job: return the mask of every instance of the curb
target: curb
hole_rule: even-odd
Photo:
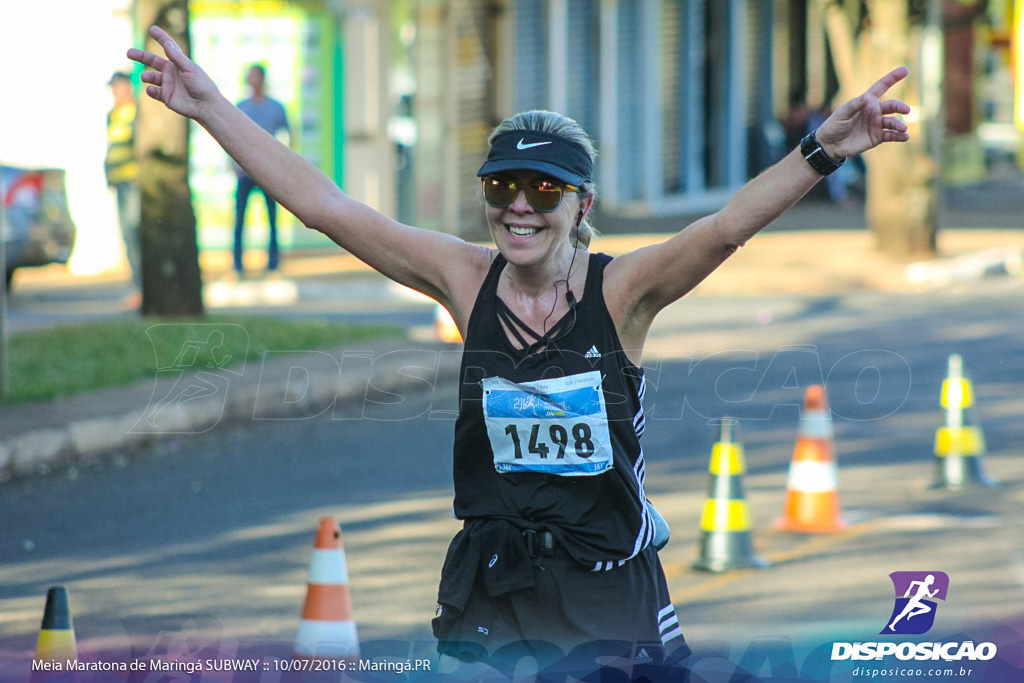
[[[382,343],[360,349],[349,347],[265,356],[258,368],[230,368],[213,371],[202,369],[176,378],[143,383],[103,393],[107,396],[120,393],[121,402],[134,407],[109,410],[110,414],[60,422],[60,415],[51,416],[58,426],[37,426],[12,435],[0,435],[0,483],[37,473],[44,474],[56,467],[87,462],[109,452],[146,444],[172,435],[200,434],[220,426],[253,420],[314,418],[343,402],[366,398],[374,392],[397,394],[404,391],[419,391],[457,377],[461,361],[462,345],[418,344],[407,342]],[[189,390],[206,389],[208,394],[199,398],[189,397]],[[338,373],[324,372],[333,363]]]
[[[350,401],[371,390],[422,389],[445,373],[457,372],[462,345],[404,340],[357,347],[266,356],[255,368],[201,370],[188,372],[199,394],[168,400],[180,379],[147,381],[132,387],[105,390],[46,403],[21,406],[0,413],[0,482],[65,465],[85,462],[105,453],[144,444],[166,435],[203,433],[223,422],[262,419],[293,419],[315,416],[339,400]],[[862,290],[914,293],[992,279],[1024,284],[1024,237],[1018,230],[946,230],[943,237],[945,257],[915,263],[897,262],[872,251],[870,235],[857,231],[836,232],[806,231],[797,234],[771,231],[759,236],[757,250],[742,250],[731,257],[727,271],[713,274],[696,288],[693,295],[728,297],[752,295],[815,296]],[[602,238],[601,250],[615,255],[650,242],[650,234]],[[341,265],[338,256],[295,263],[315,277]],[[289,374],[298,368],[307,370],[301,378]],[[825,259],[824,253],[835,253],[841,258]],[[830,266],[827,276],[821,270],[825,262]]]

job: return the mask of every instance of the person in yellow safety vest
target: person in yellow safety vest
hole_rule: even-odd
[[[113,107],[107,116],[107,148],[105,160],[105,170],[108,186],[115,190],[117,202],[119,224],[131,272],[133,289],[124,302],[127,308],[137,308],[141,302],[141,254],[139,244],[139,232],[141,201],[138,179],[139,167],[135,149],[135,125],[137,106],[130,76],[123,72],[115,72],[109,82],[113,98]]]

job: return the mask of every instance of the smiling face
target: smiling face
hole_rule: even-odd
[[[486,215],[490,231],[496,246],[509,262],[518,266],[537,266],[549,262],[556,264],[560,262],[560,255],[572,251],[569,235],[574,226],[581,207],[581,198],[577,191],[563,191],[562,200],[554,210],[545,212],[539,211],[529,204],[524,189],[517,189],[511,203],[505,207],[486,206]],[[500,173],[499,178],[514,181],[517,188],[524,188],[539,180],[546,180],[557,185],[563,185],[548,176],[532,171]]]

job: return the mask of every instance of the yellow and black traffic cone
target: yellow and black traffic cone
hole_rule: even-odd
[[[69,605],[67,588],[63,586],[55,586],[48,589],[41,627],[36,646],[35,660],[39,662],[58,662],[63,666],[69,660],[77,660],[77,650]]]
[[[986,446],[984,434],[975,416],[975,399],[971,381],[964,375],[962,356],[953,353],[948,359],[948,375],[942,384],[941,403],[946,415],[945,425],[938,428],[934,443],[935,463],[935,478],[931,489],[959,489],[973,487],[988,487],[997,484],[986,473],[983,462]]]
[[[727,418],[722,421],[719,441],[714,444],[709,465],[710,478],[709,497],[704,506],[701,523],[702,535],[700,545],[700,557],[692,566],[696,569],[713,572],[721,572],[736,569],[765,567],[766,563],[755,555],[750,532],[750,515],[744,495],[742,476],[745,472],[745,462],[742,444],[734,441],[732,437],[733,420]]]

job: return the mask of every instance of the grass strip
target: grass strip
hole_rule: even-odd
[[[19,332],[11,335],[7,343],[7,391],[0,401],[1,406],[47,401],[105,388],[127,385],[153,377],[156,371],[176,368],[227,367],[262,357],[266,351],[299,351],[328,348],[349,343],[399,337],[404,331],[396,326],[338,324],[316,319],[284,319],[272,317],[230,316],[209,316],[201,319],[130,319],[94,322]]]

